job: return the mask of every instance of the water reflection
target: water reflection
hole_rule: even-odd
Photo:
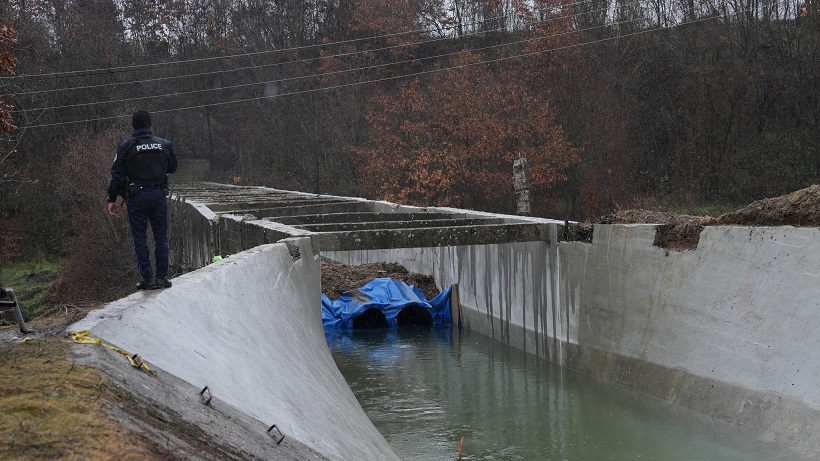
[[[661,401],[566,370],[475,333],[453,331],[449,328],[415,328],[341,333],[329,331],[327,341],[337,365],[370,418],[404,460],[455,460],[460,440],[464,436],[463,460],[768,460],[797,460],[801,458],[747,438],[725,425]]]

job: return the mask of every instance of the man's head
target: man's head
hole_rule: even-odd
[[[132,125],[134,129],[142,129],[151,127],[151,119],[150,115],[147,111],[143,110],[138,110],[133,114],[132,119]]]

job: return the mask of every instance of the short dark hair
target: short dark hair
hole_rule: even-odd
[[[133,114],[132,119],[132,125],[134,129],[151,128],[151,116],[147,111],[143,110],[138,110]]]

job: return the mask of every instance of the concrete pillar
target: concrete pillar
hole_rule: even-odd
[[[528,162],[524,156],[514,161],[513,165],[514,181],[514,188],[516,199],[516,206],[517,214],[524,216],[530,216],[531,212],[529,191],[530,187],[530,182],[528,176]]]

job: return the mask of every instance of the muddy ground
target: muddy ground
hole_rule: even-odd
[[[619,224],[644,223],[661,224],[656,237],[655,244],[668,249],[683,250],[697,248],[700,232],[707,226],[730,225],[755,226],[773,226],[820,227],[820,185],[812,185],[810,187],[777,197],[758,200],[740,209],[716,217],[706,216],[695,216],[645,210],[623,210],[602,217],[598,222],[602,224]]]

